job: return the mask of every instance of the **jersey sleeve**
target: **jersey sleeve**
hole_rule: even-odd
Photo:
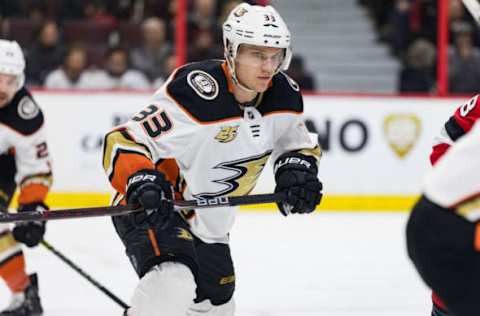
[[[306,155],[315,157],[318,163],[321,157],[321,149],[319,145],[317,135],[308,131],[303,119],[302,115],[296,114],[291,114],[282,118],[280,129],[281,130],[280,137],[277,139],[272,157],[273,161],[275,161],[282,154],[286,152],[295,151]]]
[[[48,151],[45,129],[42,127],[37,131],[28,137],[24,137],[23,141],[14,146],[17,171],[15,180],[20,185],[20,193],[18,199],[18,204],[26,204],[34,202],[44,202],[52,182],[51,162]]]
[[[161,160],[181,157],[182,153],[186,150],[196,130],[196,124],[165,92],[165,85],[154,96],[146,107],[135,115],[125,124],[107,134],[104,143],[103,167],[113,187],[121,194],[125,194],[125,189],[128,177],[137,171],[143,169],[154,169],[156,164]]]
[[[432,165],[436,163],[448,150],[455,141],[470,131],[474,124],[480,116],[479,94],[478,94],[465,103],[457,108],[452,116],[447,121],[442,128],[439,135],[435,139],[430,158]]]

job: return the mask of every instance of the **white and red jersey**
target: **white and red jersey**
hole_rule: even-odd
[[[426,177],[425,188],[425,195],[434,202],[446,208],[456,208],[458,213],[468,218],[472,219],[477,218],[477,214],[475,203],[466,203],[474,200],[480,193],[480,164],[480,123],[476,123],[480,115],[480,99],[478,94],[466,103],[457,108],[453,116],[451,116],[442,129],[441,134],[436,139],[430,158],[431,161],[435,166]]]
[[[472,220],[477,220],[480,208],[477,199],[480,195],[480,122],[476,122],[470,132],[456,142],[443,156],[426,176],[424,190],[425,195],[431,200],[442,207],[454,209],[461,215]]]
[[[45,130],[43,113],[30,94],[25,88],[21,88],[14,96],[11,102],[0,109],[0,154],[13,154],[15,158],[16,172],[15,177],[15,181],[20,188],[19,204],[25,204],[35,202],[43,202],[47,194],[52,181],[52,175]]]
[[[141,169],[154,167],[164,172],[183,198],[187,199],[208,197],[245,195],[252,191],[267,161],[289,151],[297,151],[320,158],[320,150],[317,139],[308,132],[302,118],[303,101],[297,85],[288,77],[282,73],[275,75],[268,90],[260,95],[252,104],[242,109],[231,92],[231,83],[226,66],[222,61],[206,61],[187,65],[176,70],[162,87],[153,96],[148,105],[125,124],[106,135],[104,146],[104,168],[113,186],[120,194],[117,200],[124,194],[128,176]],[[235,208],[225,207],[198,211],[190,220],[192,232],[206,242],[228,242],[228,235],[235,217]]]
[[[433,148],[430,158],[432,164],[435,164],[438,159],[442,156],[457,139],[469,132],[474,124],[480,116],[480,95],[476,95],[465,103],[457,108],[455,112],[444,125],[439,136],[435,138],[435,142]]]

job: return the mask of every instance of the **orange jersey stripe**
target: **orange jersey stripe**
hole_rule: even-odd
[[[115,162],[113,170],[113,176],[111,181],[112,185],[117,191],[123,195],[127,194],[125,191],[128,178],[130,176],[134,173],[142,169],[154,169],[154,166],[151,160],[144,156],[140,154],[134,153],[119,153]]]
[[[480,224],[477,224],[475,228],[474,243],[474,247],[476,251],[480,251]]]
[[[45,199],[48,193],[49,189],[47,186],[41,184],[35,183],[29,183],[31,184],[27,184],[21,188],[18,200],[19,205],[20,204],[27,204],[37,202],[43,202]]]

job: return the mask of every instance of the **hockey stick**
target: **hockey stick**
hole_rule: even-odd
[[[0,223],[8,223],[40,220],[41,221],[65,219],[91,217],[126,215],[136,212],[143,211],[143,208],[136,208],[131,205],[120,205],[118,206],[102,207],[67,209],[39,212],[34,211],[30,212],[12,213],[4,212],[0,214]],[[202,198],[191,200],[179,200],[173,201],[174,207],[176,211],[196,209],[220,207],[225,206],[236,206],[279,202],[284,200],[284,195],[279,193],[273,194],[264,194],[229,197],[225,197]]]
[[[52,245],[43,239],[40,243],[48,250],[73,269],[77,272],[94,286],[114,301],[124,309],[126,310],[129,306],[122,300],[97,281],[84,271],[77,265],[56,249]]]
[[[462,0],[462,1],[465,6],[477,23],[478,24],[480,25],[480,3],[477,1],[479,0]]]

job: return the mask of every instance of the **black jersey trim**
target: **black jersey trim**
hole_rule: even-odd
[[[34,134],[44,125],[44,117],[40,108],[26,88],[21,88],[14,96],[10,103],[0,109],[0,124],[5,126],[17,133],[27,136]],[[25,104],[32,102],[35,110],[34,113],[30,113],[23,111],[22,106],[26,108]],[[35,116],[31,115],[35,114]]]
[[[454,141],[455,141],[466,133],[460,125],[455,119],[453,116],[445,123],[445,129],[449,137]]]
[[[196,63],[192,63],[178,69],[167,84],[165,92],[168,97],[172,100],[195,122],[199,124],[210,124],[225,121],[243,119],[243,112],[240,106],[228,88],[228,79],[222,67],[223,60],[210,60]],[[273,112],[292,112],[303,113],[303,101],[300,92],[295,89],[287,76],[282,73],[278,73],[273,77],[271,86],[263,93],[263,97],[257,109],[262,115],[269,114]],[[188,83],[188,76],[192,73],[196,73],[200,71],[207,74],[213,78],[218,85],[218,94],[213,100],[208,100],[198,95],[198,91],[195,91]]]

